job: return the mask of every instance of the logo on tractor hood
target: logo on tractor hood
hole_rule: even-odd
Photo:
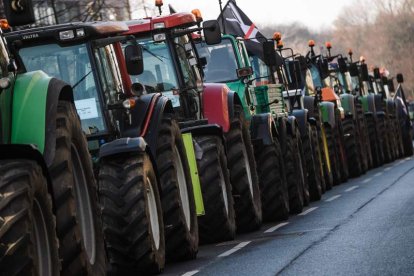
[[[35,33],[33,34],[23,35],[22,38],[24,40],[32,39],[40,37],[39,36],[39,34]]]

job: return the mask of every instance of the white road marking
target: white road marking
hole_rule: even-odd
[[[337,195],[333,196],[329,198],[326,200],[324,201],[326,202],[330,202],[342,196],[340,195]]]
[[[317,207],[314,207],[310,208],[303,212],[298,215],[300,216],[304,216],[308,214],[317,209],[319,208]]]
[[[379,172],[373,175],[375,176],[376,177],[377,177],[383,174],[383,172]]]
[[[200,271],[198,270],[193,270],[195,271],[191,271],[184,273],[186,274],[182,274],[182,276],[191,276],[196,274]]]
[[[367,183],[371,181],[372,179],[372,177],[368,178],[362,181],[362,183]]]
[[[284,222],[280,223],[270,228],[263,232],[265,233],[269,233],[273,232],[278,229],[284,226],[289,224],[289,222]]]
[[[384,169],[384,171],[388,171],[392,169],[392,167],[388,167]]]
[[[224,257],[228,256],[241,249],[250,243],[252,241],[245,241],[247,242],[242,242],[231,249],[217,256],[220,257]]]
[[[411,157],[408,157],[404,159],[406,161],[411,160]]]
[[[360,186],[357,185],[355,186],[353,186],[345,190],[345,192],[349,192],[353,190],[358,188]]]

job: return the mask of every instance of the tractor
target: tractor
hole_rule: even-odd
[[[99,202],[102,212],[103,235],[94,233],[92,224],[88,223],[77,231],[71,230],[76,220],[72,219],[57,226],[58,238],[62,238],[61,245],[67,243],[68,248],[62,251],[62,269],[71,274],[83,274],[77,270],[86,265],[92,268],[99,265],[100,272],[88,268],[87,272],[93,275],[108,273],[112,274],[137,273],[157,273],[164,269],[166,248],[171,243],[178,249],[176,254],[184,252],[191,258],[195,256],[198,246],[197,223],[191,177],[189,167],[189,160],[181,133],[174,118],[171,101],[159,94],[134,98],[125,96],[113,43],[129,39],[121,34],[129,30],[124,22],[92,22],[88,23],[74,23],[28,29],[6,33],[9,47],[22,71],[42,70],[69,83],[74,95],[63,94],[65,100],[73,100],[71,115],[80,118],[79,133],[86,133],[89,152],[93,155],[83,160],[89,164],[93,161],[98,182],[98,198],[79,202],[80,207]],[[142,49],[133,40],[125,53],[126,68],[135,74],[142,70]],[[61,146],[71,145],[71,140],[58,139],[56,145]],[[64,200],[70,195],[67,190],[62,190],[57,200]],[[103,267],[101,259],[106,252],[110,265]],[[176,234],[173,240],[167,240],[165,234],[173,230]],[[99,213],[86,212],[82,215],[99,219]],[[64,117],[60,116],[55,126],[65,127]],[[59,169],[65,168],[68,159],[65,155]],[[87,189],[78,189],[79,195],[88,195]],[[90,238],[81,244],[80,234]],[[78,162],[77,170],[88,167]],[[98,250],[92,246],[99,242],[101,246]],[[72,211],[73,204],[63,210]],[[68,130],[64,129],[57,133],[65,134]],[[106,251],[101,239],[105,238]],[[65,183],[67,176],[59,181]],[[84,245],[87,250],[80,252]],[[58,98],[54,93],[51,99]],[[56,217],[59,223],[60,212]]]
[[[93,172],[92,163],[87,144],[75,106],[73,88],[66,83],[41,71],[26,71],[15,62],[20,56],[10,53],[3,33],[0,33],[0,68],[1,72],[0,87],[0,237],[0,270],[2,275],[57,275],[61,273],[75,275],[85,274],[94,275],[104,275],[106,263],[100,213],[97,194],[97,187]],[[34,20],[32,5],[14,5],[9,1],[3,1],[10,26],[30,25]]]

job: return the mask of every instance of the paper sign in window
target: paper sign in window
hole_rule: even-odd
[[[95,98],[89,98],[87,99],[79,100],[75,101],[75,105],[80,118],[82,120],[90,119],[99,117]]]

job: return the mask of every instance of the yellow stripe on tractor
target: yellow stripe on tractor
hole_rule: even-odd
[[[197,216],[201,216],[205,214],[203,199],[200,182],[197,165],[193,141],[191,133],[182,134],[183,139],[189,166],[192,182],[194,196]]]
[[[328,168],[329,173],[331,173],[331,165],[330,163],[329,152],[326,137],[324,126],[322,124],[321,128],[322,134],[322,138],[325,155],[325,158]]]

